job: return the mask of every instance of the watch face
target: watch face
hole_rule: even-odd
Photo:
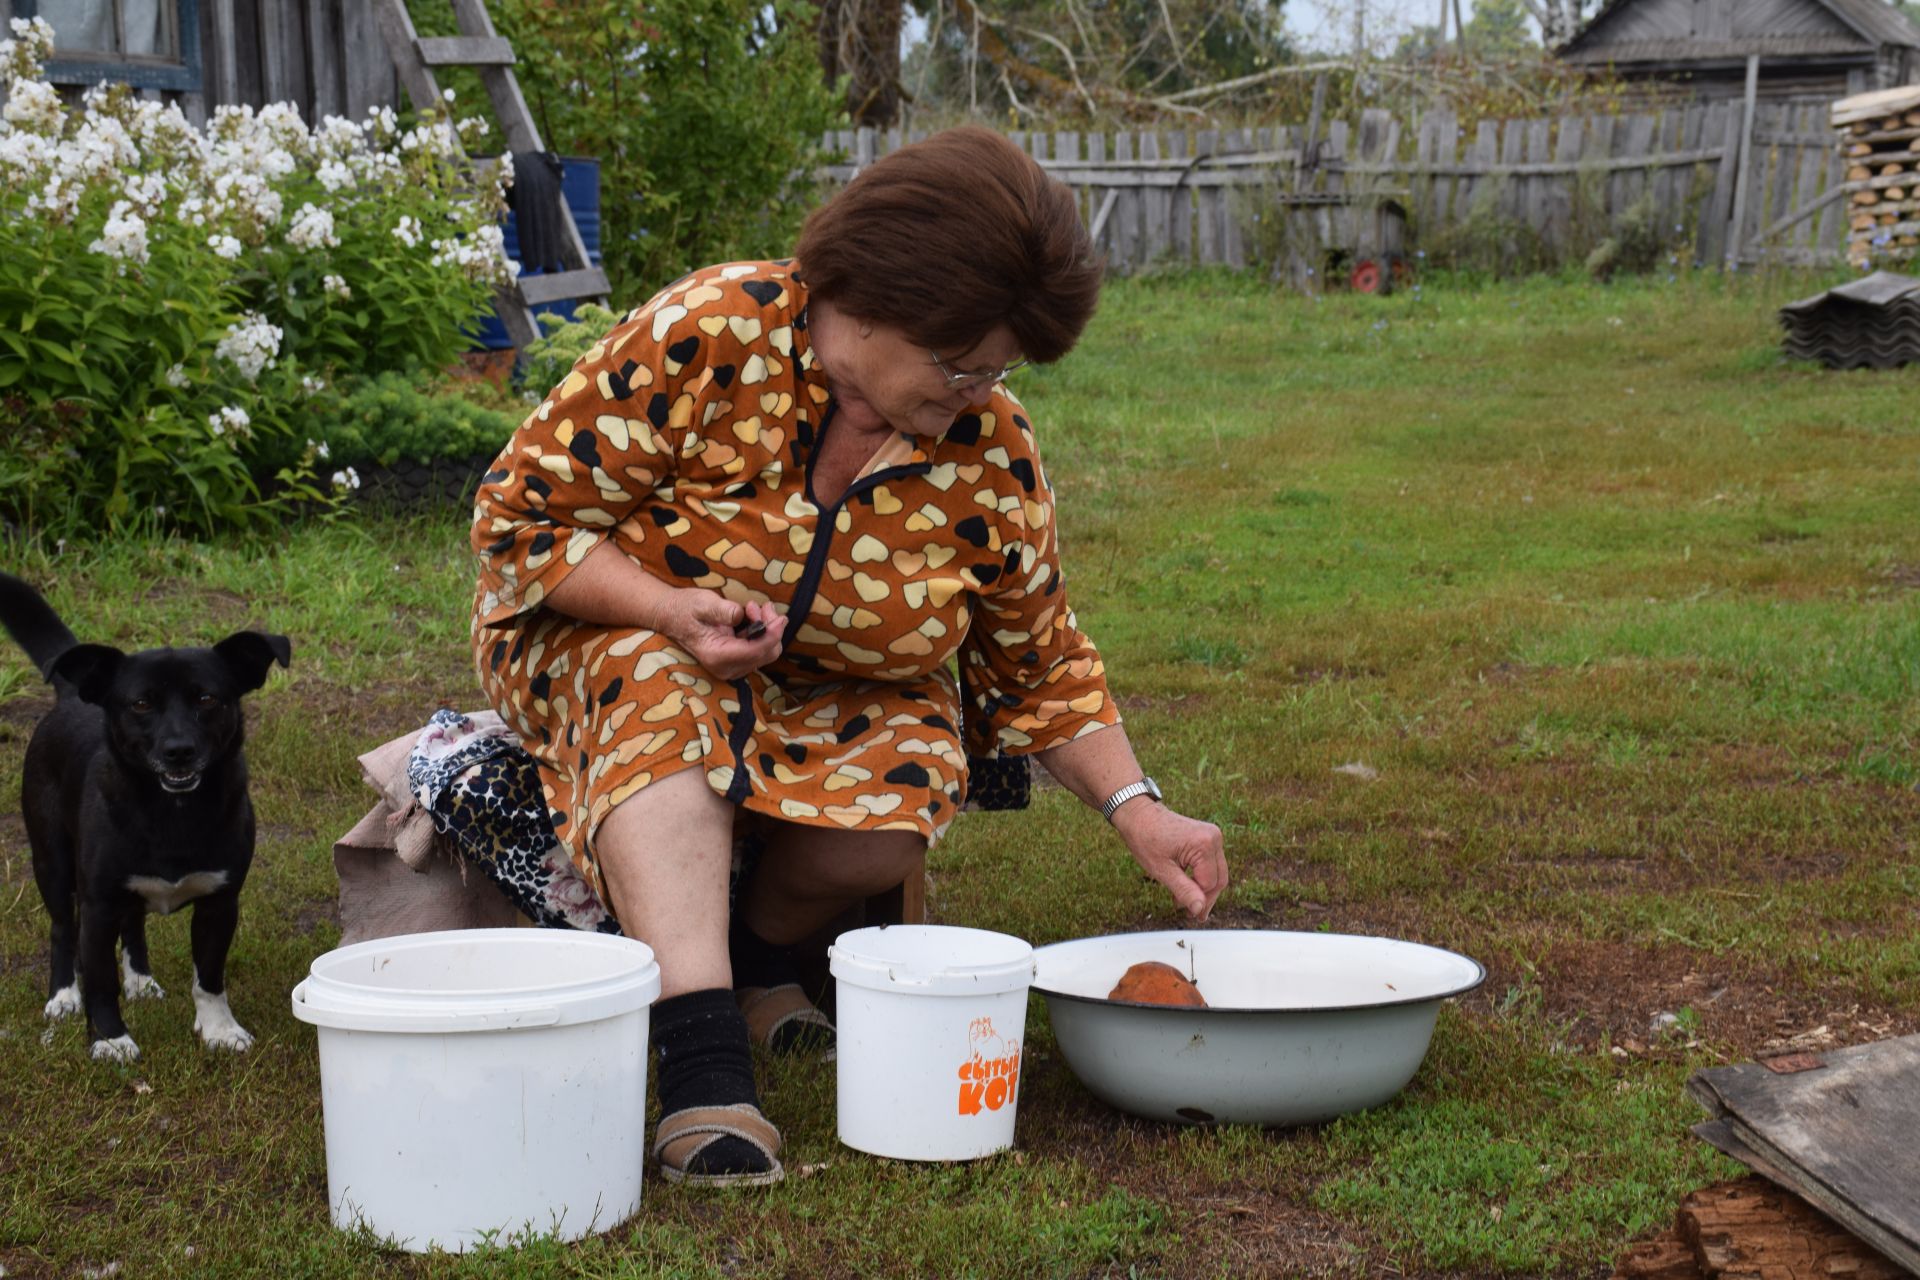
[[[1147,794],[1157,801],[1163,800],[1161,789],[1150,776],[1143,779]]]

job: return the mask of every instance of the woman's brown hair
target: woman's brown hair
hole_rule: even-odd
[[[980,126],[962,126],[895,151],[860,172],[846,188],[807,218],[796,249],[799,272],[813,297],[828,300],[852,317],[898,328],[917,343],[942,352],[966,351],[1003,322],[1015,336],[1023,356],[1038,363],[1057,360],[1072,348],[1096,307],[1103,268],[1081,223],[1073,194],[1004,136]]]

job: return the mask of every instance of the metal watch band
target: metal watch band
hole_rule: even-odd
[[[1144,777],[1139,780],[1121,787],[1108,797],[1101,807],[1102,817],[1111,822],[1114,813],[1122,804],[1140,795],[1150,795],[1157,799],[1160,798],[1160,790],[1151,777]]]

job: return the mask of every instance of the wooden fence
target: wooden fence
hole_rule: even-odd
[[[1630,219],[1667,244],[1689,243],[1699,261],[1831,263],[1844,256],[1844,204],[1837,199],[1843,171],[1824,102],[1748,103],[1737,100],[1670,107],[1656,113],[1484,121],[1468,134],[1447,114],[1431,114],[1406,125],[1384,111],[1367,111],[1356,124],[1337,120],[1311,138],[1305,126],[1202,131],[1013,133],[1009,136],[1077,192],[1086,224],[1116,270],[1129,271],[1155,263],[1249,265],[1274,247],[1263,224],[1275,209],[1312,202],[1397,200],[1409,219],[1413,245],[1443,245],[1471,233],[1548,263],[1580,258]],[[844,158],[828,174],[843,181],[867,163],[920,136],[862,130],[828,135],[827,144]]]

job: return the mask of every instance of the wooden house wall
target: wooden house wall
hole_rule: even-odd
[[[200,92],[164,92],[162,98],[178,102],[190,119],[200,124],[220,105],[243,104],[258,108],[270,102],[293,101],[310,123],[330,114],[361,118],[373,107],[401,105],[398,80],[374,18],[374,0],[198,0],[198,24],[203,58]],[[14,16],[13,0],[0,0],[0,24]]]
[[[1605,13],[1567,50],[1570,60],[1589,65],[1610,63],[1626,79],[1685,83],[1698,97],[1711,99],[1743,93],[1746,53],[1761,55],[1759,93],[1767,98],[1830,98],[1920,81],[1920,48],[1861,33],[1836,12],[1815,0],[1632,0]]]
[[[1585,51],[1603,50],[1609,45],[1643,41],[1723,41],[1772,37],[1840,37],[1870,43],[1824,6],[1804,0],[1638,0],[1605,17],[1580,44]]]

